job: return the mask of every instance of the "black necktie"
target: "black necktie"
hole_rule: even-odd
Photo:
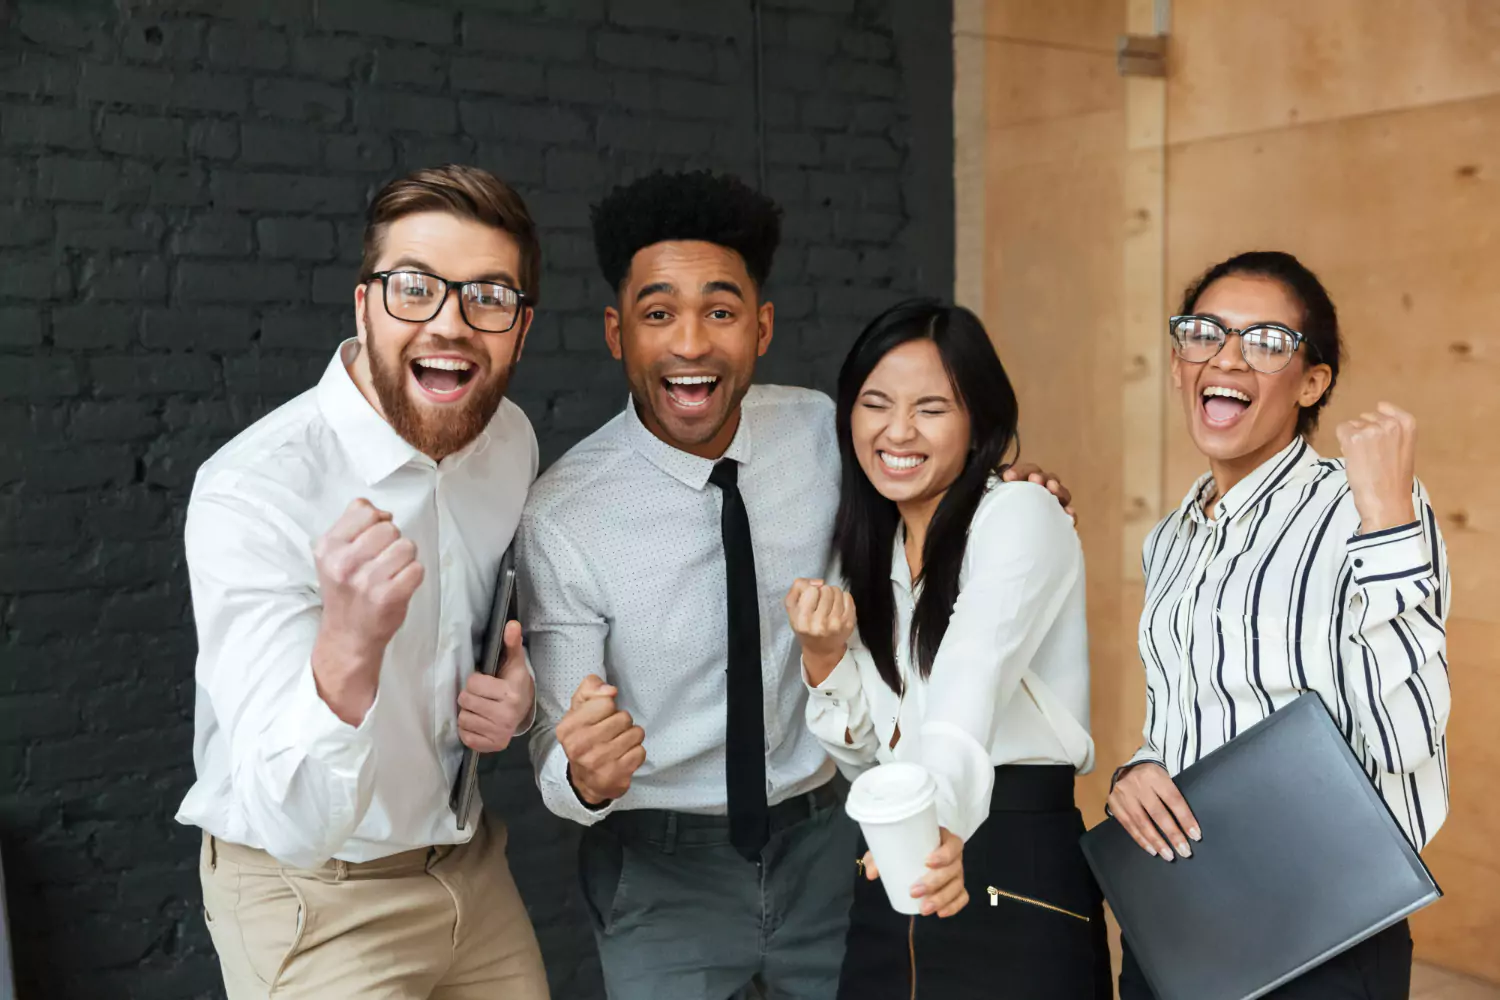
[[[721,527],[726,566],[728,646],[727,673],[726,780],[731,844],[748,860],[758,861],[769,835],[768,812],[765,787],[765,755],[758,596],[751,534],[745,505],[737,484],[737,462],[725,459],[715,465],[708,481],[720,489],[723,496]]]

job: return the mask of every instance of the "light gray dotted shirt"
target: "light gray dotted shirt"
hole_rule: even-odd
[[[672,447],[651,434],[629,404],[625,411],[567,453],[532,488],[518,534],[520,610],[537,682],[538,715],[530,746],[544,801],[554,813],[588,825],[616,809],[657,808],[708,814],[725,814],[727,606],[720,491],[707,482],[714,463]],[[834,767],[804,721],[806,694],[795,640],[782,603],[797,577],[821,577],[827,569],[839,492],[839,459],[832,401],[821,393],[793,387],[755,386],[745,396],[741,424],[724,458],[736,459],[753,537],[759,597],[768,802],[774,804],[828,782]],[[579,684],[591,673],[619,688],[618,704],[645,730],[646,760],[624,796],[597,811],[583,806],[566,780],[566,757],[553,732]]]

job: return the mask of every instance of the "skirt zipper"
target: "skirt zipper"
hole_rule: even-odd
[[[1087,923],[1091,921],[1088,916],[1030,897],[1006,891],[990,886],[987,890],[990,896],[990,906],[997,906],[1001,896],[1023,903],[1035,906],[1080,920]]]

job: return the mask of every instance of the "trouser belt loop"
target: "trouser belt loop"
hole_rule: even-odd
[[[674,854],[678,831],[678,815],[674,812],[668,812],[666,816],[666,823],[662,846],[662,854]]]
[[[345,881],[348,877],[349,866],[347,862],[341,859],[334,859],[334,873],[335,881]]]

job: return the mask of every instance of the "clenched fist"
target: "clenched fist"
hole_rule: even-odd
[[[852,596],[846,592],[821,580],[799,579],[794,582],[785,599],[785,607],[793,630],[801,647],[804,666],[811,684],[821,684],[833,670],[844,655],[856,625],[856,613]]]
[[[467,747],[487,754],[505,749],[521,724],[530,718],[534,701],[534,681],[526,665],[520,623],[513,621],[507,623],[504,634],[504,657],[497,677],[477,671],[470,676],[458,699],[458,727],[461,742]]]
[[[645,762],[644,733],[627,712],[617,709],[615,701],[618,690],[594,675],[588,675],[573,694],[570,707],[556,726],[556,736],[567,757],[569,777],[575,792],[586,805],[597,807],[624,795],[630,786],[632,774]]]
[[[1408,524],[1414,520],[1413,489],[1415,474],[1415,420],[1409,413],[1382,401],[1375,412],[1367,412],[1338,426],[1336,432],[1345,460],[1346,475],[1361,522],[1360,533],[1364,534]]]
[[[359,725],[375,698],[384,650],[406,617],[410,600],[423,578],[424,569],[418,560],[415,544],[402,536],[390,513],[381,511],[362,498],[353,501],[330,530],[315,542],[314,553],[323,612],[311,660],[319,694],[337,716],[351,725]]]

